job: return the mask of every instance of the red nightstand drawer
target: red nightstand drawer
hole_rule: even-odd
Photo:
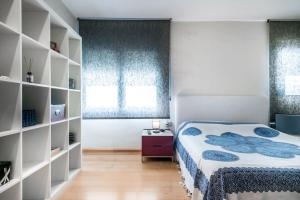
[[[163,156],[173,156],[173,136],[143,136],[142,139],[142,156],[158,156],[156,157]]]
[[[156,157],[163,156],[173,156],[173,150],[172,146],[165,146],[155,145],[151,147],[143,147],[142,152],[142,156],[158,156]]]
[[[142,146],[145,147],[149,146],[151,147],[153,145],[172,145],[173,143],[173,137],[171,136],[143,136],[142,139]]]

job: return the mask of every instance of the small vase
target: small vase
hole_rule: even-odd
[[[33,83],[34,81],[34,77],[32,73],[33,72],[27,72],[26,81],[30,83]]]

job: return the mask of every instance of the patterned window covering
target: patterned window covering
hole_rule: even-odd
[[[270,81],[270,119],[273,123],[275,119],[275,114],[300,114],[300,21],[270,21]]]
[[[169,118],[169,60],[170,38],[170,20],[83,20],[79,19],[79,32],[82,37],[83,53],[83,116],[85,119],[120,118]]]

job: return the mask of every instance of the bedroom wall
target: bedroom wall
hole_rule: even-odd
[[[184,22],[175,22],[172,24],[171,49],[171,65],[172,97],[171,110],[174,110],[174,103],[176,95],[181,94],[220,95],[255,95],[269,97],[269,91],[268,44],[268,24],[265,22],[192,22],[188,23]],[[171,112],[171,118],[174,119],[174,112]]]
[[[266,22],[173,22],[171,28],[171,90],[173,102],[176,95],[182,93],[192,93],[206,95],[259,95],[268,96],[268,27]],[[120,149],[125,148],[130,148],[139,149],[141,145],[140,140],[141,129],[151,127],[151,120],[147,119],[143,120],[132,119],[134,120],[83,120],[83,146],[92,148],[103,147]]]

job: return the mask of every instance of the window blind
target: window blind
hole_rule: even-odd
[[[270,21],[270,107],[271,121],[275,121],[275,114],[300,114],[300,22],[296,21]]]
[[[170,38],[170,20],[79,20],[79,32],[82,37],[83,55],[83,116],[85,119],[138,118],[169,118],[169,60]]]

